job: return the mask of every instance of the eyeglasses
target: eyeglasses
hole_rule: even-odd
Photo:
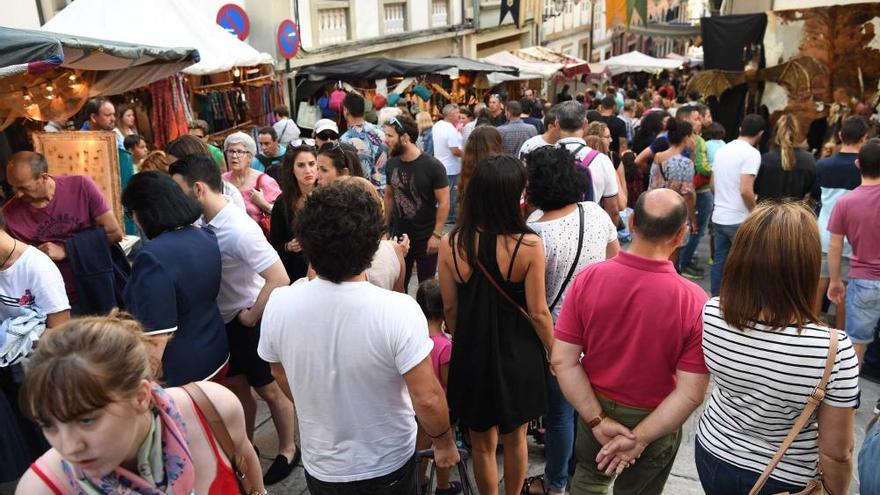
[[[251,153],[250,151],[244,150],[226,150],[225,152],[228,156],[237,157],[237,156],[250,155]]]
[[[397,128],[401,131],[405,130],[404,129],[402,123],[395,117],[391,117],[387,120],[387,124],[391,125]]]

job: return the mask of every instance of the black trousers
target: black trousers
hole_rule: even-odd
[[[380,477],[364,480],[336,483],[320,481],[313,477],[306,471],[305,475],[309,492],[313,495],[413,495],[418,493],[419,487],[415,458],[411,457],[409,461],[399,469],[389,474]]]

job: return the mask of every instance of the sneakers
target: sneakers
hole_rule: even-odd
[[[705,273],[703,269],[693,263],[683,268],[682,274],[684,277],[695,280],[700,280],[705,277]]]

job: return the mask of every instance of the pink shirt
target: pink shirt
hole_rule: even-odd
[[[260,173],[253,187],[243,187],[239,188],[245,204],[246,211],[251,218],[258,222],[262,215],[262,211],[251,199],[250,194],[252,190],[256,188],[261,190],[266,200],[270,203],[274,203],[281,193],[280,187],[274,179],[265,173]],[[232,171],[223,174],[223,179],[232,183]]]
[[[451,359],[452,343],[447,334],[444,333],[431,336],[431,340],[433,341],[433,348],[430,354],[434,371],[443,388],[445,392],[446,386],[441,377],[441,366],[449,363]]]
[[[828,225],[828,231],[834,234],[844,235],[851,245],[853,253],[850,259],[850,267],[849,278],[854,279],[880,280],[880,217],[876,214],[880,208],[880,185],[874,185],[868,186],[862,185],[841,196],[834,205]]]
[[[555,336],[558,340],[583,347],[582,365],[594,389],[613,400],[633,407],[654,408],[675,389],[677,370],[694,373],[708,373],[702,351],[702,308],[709,297],[700,287],[678,275],[671,261],[647,259],[621,251],[615,258],[588,266],[577,276],[566,296],[561,313],[556,323]]]
[[[81,231],[97,226],[96,218],[110,211],[110,207],[99,188],[88,176],[53,176],[55,183],[55,193],[48,205],[42,208],[36,208],[17,197],[12,198],[3,208],[7,231],[11,236],[32,246],[38,246],[46,242],[51,242],[63,245]],[[75,282],[69,261],[65,259],[57,264],[64,280],[68,296],[72,303],[77,301]]]

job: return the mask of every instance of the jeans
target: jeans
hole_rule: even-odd
[[[874,331],[880,316],[880,281],[850,278],[846,288],[846,319],[845,330],[851,341],[855,344],[870,344],[874,339]]]
[[[419,493],[417,466],[414,456],[399,469],[389,474],[375,478],[350,482],[324,482],[312,477],[306,470],[305,475],[309,493],[313,495],[410,495]]]
[[[751,471],[739,468],[720,459],[719,459],[704,449],[697,438],[695,445],[695,460],[700,481],[705,493],[715,495],[744,495],[748,493],[757,481],[761,473]],[[770,478],[759,493],[759,495],[766,495],[787,492],[796,493],[802,491],[804,487],[800,487]]]
[[[714,262],[711,271],[711,293],[713,297],[719,295],[721,280],[723,273],[725,261],[728,255],[737,231],[740,225],[722,225],[713,222],[714,232],[715,232],[714,245],[715,252],[714,257]]]
[[[410,248],[405,259],[405,291],[409,286],[409,282],[411,277],[414,263],[416,265],[418,280],[420,283],[435,276],[437,270],[438,254],[427,255],[427,245],[430,238],[421,240],[412,240]]]
[[[460,176],[458,174],[454,175],[447,175],[448,180],[449,184],[450,196],[450,205],[447,223],[455,223],[457,216],[457,197],[458,193],[457,189],[458,181]]]
[[[680,427],[674,432],[656,439],[645,449],[636,463],[617,476],[609,476],[598,470],[595,459],[602,446],[582,418],[579,418],[576,445],[577,466],[572,480],[570,494],[575,495],[605,495],[613,481],[615,494],[661,495],[672,468],[682,437],[682,431]],[[627,406],[602,396],[597,396],[607,416],[632,429],[650,414],[652,410]]]
[[[573,453],[577,415],[576,411],[565,398],[555,376],[549,373],[547,379],[548,401],[548,413],[544,416],[545,436],[545,460],[544,487],[557,493],[564,491],[568,485],[571,476],[574,458]]]
[[[867,431],[866,436],[858,455],[858,469],[861,493],[868,494],[872,494],[880,493],[880,463],[880,422],[875,419],[874,424]]]
[[[712,213],[714,201],[714,194],[710,191],[696,193],[696,209],[697,231],[695,235],[691,235],[686,245],[682,250],[679,258],[680,266],[682,270],[692,263],[693,256],[704,234]]]

